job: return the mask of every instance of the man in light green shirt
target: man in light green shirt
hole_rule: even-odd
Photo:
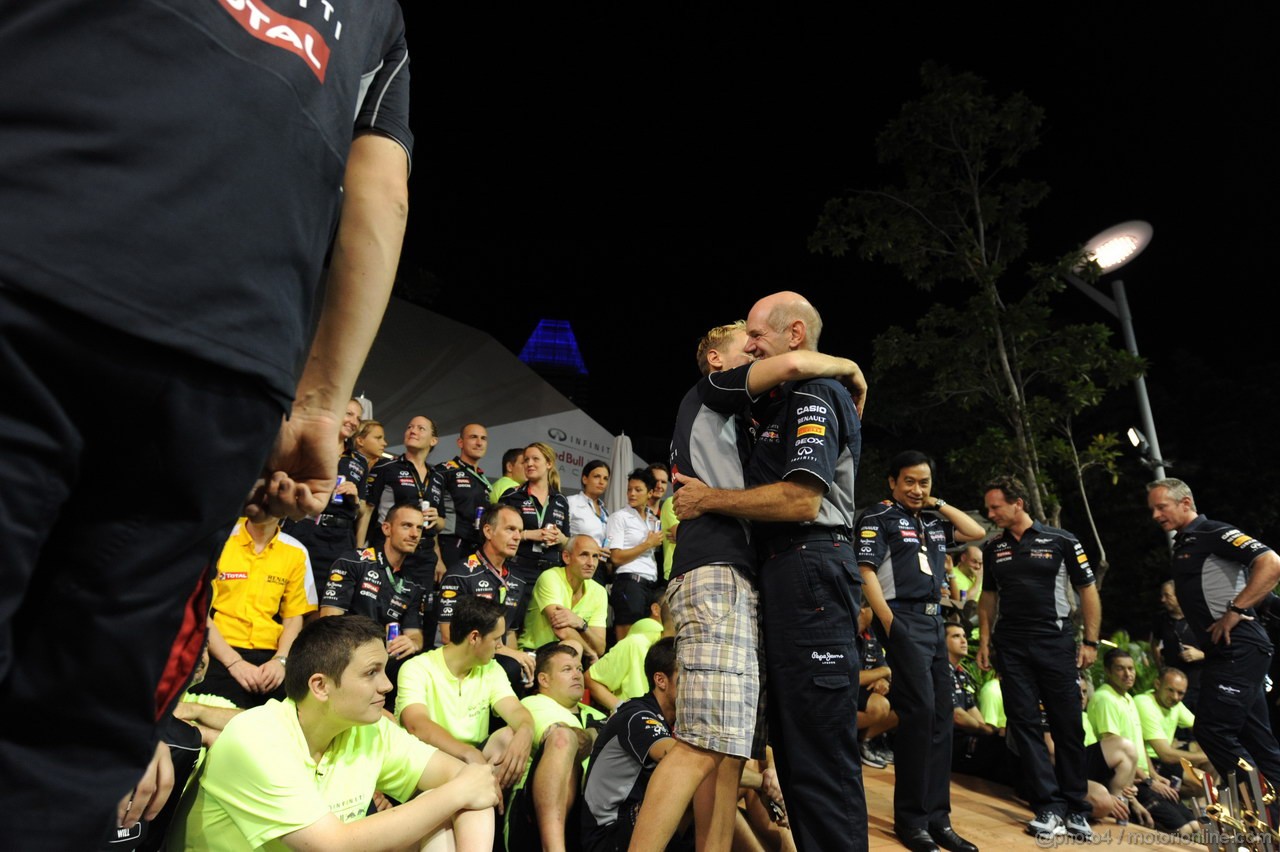
[[[624,701],[643,695],[650,691],[644,663],[648,650],[665,634],[661,618],[660,592],[650,603],[650,615],[634,623],[627,635],[587,670],[587,686],[595,706],[611,713]]]
[[[538,692],[521,702],[533,717],[535,757],[508,810],[507,839],[510,852],[539,848],[534,839],[540,840],[542,849],[548,852],[564,852],[567,848],[566,825],[577,827],[577,819],[570,821],[571,809],[577,801],[586,762],[598,731],[587,727],[587,722],[604,719],[603,714],[581,703],[583,695],[583,669],[577,649],[570,645],[556,644],[539,649],[535,675]]]
[[[600,545],[590,536],[578,535],[569,539],[562,553],[564,566],[552,566],[540,574],[533,588],[519,645],[523,649],[534,650],[550,642],[577,640],[597,658],[605,654],[605,631],[608,607],[608,597],[604,587],[593,579],[601,556]]]
[[[404,727],[419,739],[467,763],[490,766],[504,789],[516,783],[525,771],[533,742],[533,720],[512,691],[508,678],[493,658],[505,634],[504,604],[474,595],[459,598],[453,609],[449,644],[406,661],[399,672],[395,714]],[[489,722],[491,710],[508,724],[490,736]]]
[[[1189,743],[1182,747],[1177,747],[1175,733],[1178,728],[1192,728],[1196,716],[1181,702],[1187,690],[1187,676],[1179,669],[1167,667],[1156,682],[1153,691],[1136,696],[1135,701],[1141,722],[1149,759],[1159,764],[1157,769],[1182,777],[1181,760],[1185,759],[1198,768],[1213,773],[1211,763],[1196,743]],[[1183,778],[1185,783],[1194,784],[1194,779]]]
[[[470,767],[408,736],[383,715],[382,704],[392,685],[385,675],[387,656],[383,628],[368,618],[319,619],[304,627],[292,647],[285,679],[286,701],[272,701],[234,717],[210,750],[198,779],[187,788],[168,839],[170,849],[225,851],[339,848],[393,848],[428,842],[423,848],[491,849],[493,837],[492,809],[500,795],[489,767]],[[382,791],[405,804],[365,817],[373,792]]]

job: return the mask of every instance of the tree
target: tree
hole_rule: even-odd
[[[929,64],[922,69],[924,96],[905,105],[877,138],[879,160],[901,171],[902,182],[879,189],[858,191],[827,201],[810,242],[810,250],[840,256],[850,252],[897,267],[908,280],[926,292],[943,283],[970,291],[958,308],[935,302],[911,330],[895,326],[878,337],[874,347],[880,411],[905,420],[934,416],[944,403],[974,418],[968,433],[978,438],[951,460],[974,476],[1015,467],[1029,489],[1029,512],[1042,521],[1056,516],[1056,499],[1048,467],[1075,461],[1076,481],[1083,487],[1083,470],[1114,463],[1114,446],[1102,439],[1077,454],[1071,434],[1072,420],[1099,402],[1106,390],[1132,378],[1141,368],[1140,362],[1109,344],[1110,331],[1101,324],[1054,324],[1049,299],[1064,287],[1062,273],[1080,264],[1078,252],[1045,266],[1019,263],[1029,241],[1025,218],[1049,193],[1046,184],[1019,176],[1015,170],[1026,153],[1037,147],[1044,112],[1019,93],[1001,101],[986,92],[982,79]]]

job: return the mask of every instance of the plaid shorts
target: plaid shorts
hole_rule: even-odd
[[[763,652],[758,617],[758,592],[752,583],[730,565],[714,564],[697,567],[670,582],[666,598],[676,629],[676,655],[680,673],[676,713],[678,738],[694,746],[730,756],[763,758],[766,739],[763,680]]]

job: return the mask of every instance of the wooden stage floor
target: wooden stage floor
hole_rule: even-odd
[[[962,836],[976,844],[984,852],[997,852],[1001,850],[1034,850],[1040,848],[1035,838],[1024,833],[1025,824],[1033,815],[1024,803],[1014,798],[1010,788],[975,778],[953,775],[951,791],[953,825]],[[1082,850],[1087,847],[1130,846],[1169,852],[1203,852],[1206,847],[1135,825],[1118,826],[1110,819],[1093,823],[1095,841],[1083,844],[1063,837],[1054,848]],[[892,804],[894,775],[892,767],[880,770],[863,766],[863,774],[868,805],[869,849],[887,851],[904,849],[893,833]]]

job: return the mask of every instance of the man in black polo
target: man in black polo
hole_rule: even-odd
[[[877,618],[877,631],[894,669],[893,708],[899,719],[895,751],[894,825],[900,840],[915,852],[932,852],[940,846],[953,852],[976,852],[976,846],[957,835],[950,823],[950,783],[953,718],[950,669],[947,659],[940,602],[947,548],[955,543],[979,540],[985,535],[982,527],[967,514],[932,495],[933,462],[919,451],[904,451],[890,460],[888,481],[892,497],[864,511],[857,525],[857,554],[865,596]]]
[[[1175,532],[1172,567],[1177,599],[1194,634],[1207,637],[1194,730],[1196,740],[1221,774],[1236,769],[1238,759],[1243,758],[1271,779],[1280,778],[1280,752],[1270,726],[1264,686],[1274,646],[1256,619],[1254,607],[1263,602],[1280,579],[1280,558],[1271,548],[1228,524],[1208,519],[1197,511],[1191,489],[1181,480],[1169,478],[1150,483],[1147,487],[1152,518],[1165,532]]]
[[[682,728],[676,745],[658,769],[653,787],[662,793],[646,798],[631,848],[658,851],[667,845],[702,780],[715,775],[717,788],[711,815],[700,810],[698,819],[711,825],[710,844],[728,843],[732,835],[738,787],[746,757],[762,756],[764,739],[759,657],[741,649],[760,647],[755,576],[759,559],[746,521],[721,514],[690,513],[682,523],[680,546],[675,550],[667,601],[675,626],[677,655],[684,674],[676,705]],[[866,392],[860,370],[854,362],[809,351],[788,352],[778,358],[752,363],[744,321],[712,328],[699,343],[696,358],[704,377],[687,393],[680,406],[672,446],[672,470],[693,488],[742,489],[752,444],[750,405],[759,395],[785,381],[818,376],[842,376]]]
[[[155,723],[182,691],[202,645],[211,558],[238,513],[298,517],[323,511],[336,481],[338,423],[387,302],[398,261],[408,207],[408,59],[399,4],[383,0],[335,8],[332,4],[132,3],[53,0],[0,15],[0,124],[5,128],[0,167],[0,371],[6,382],[0,399],[4,586],[0,606],[0,794],[9,810],[5,831],[22,844],[88,849],[151,758],[157,771],[169,750],[156,748]],[[94,693],[93,725],[64,696],[70,682]],[[77,642],[48,642],[50,614],[76,629]],[[331,258],[322,310],[316,301],[326,256]],[[146,426],[104,412],[146,411]],[[148,806],[140,786],[127,821]],[[121,465],[122,446],[143,446]]]
[[[488,494],[492,484],[478,464],[487,452],[488,434],[484,426],[477,423],[468,423],[461,428],[457,441],[459,452],[453,459],[435,467],[431,475],[430,492],[442,495],[444,505],[440,514],[446,519],[438,537],[441,559],[445,566],[451,566],[476,550],[483,542],[481,531],[481,516],[489,504]]]
[[[508,505],[499,504],[488,507],[482,517],[483,544],[472,553],[450,566],[442,580],[435,607],[435,614],[444,642],[450,642],[450,628],[454,607],[460,598],[472,595],[485,598],[504,605],[506,627],[505,646],[516,649],[515,637],[523,625],[526,600],[524,582],[509,571],[506,564],[516,553],[524,526],[519,512]]]
[[[421,511],[415,504],[409,503],[394,507],[383,524],[384,543],[381,548],[367,548],[336,561],[331,566],[321,602],[320,616],[332,616],[346,614],[364,615],[385,627],[394,622],[400,625],[400,636],[388,644],[389,663],[387,671],[393,682],[399,662],[421,651],[424,645],[420,608],[427,586],[411,577],[404,569],[409,557],[420,545],[423,520]]]
[[[581,842],[584,852],[619,852],[626,849],[638,820],[638,813],[655,769],[676,744],[671,732],[676,716],[677,671],[674,638],[668,637],[655,642],[646,654],[644,666],[649,688],[648,694],[624,702],[610,718],[597,738],[583,785]],[[686,832],[682,844],[680,838],[667,848],[691,848],[692,832]]]
[[[861,582],[849,534],[854,521],[854,484],[861,447],[860,421],[850,391],[832,379],[817,379],[778,386],[756,409],[760,428],[746,476],[746,491],[711,489],[677,475],[676,512],[683,520],[709,511],[756,521],[754,536],[765,555],[759,580],[767,671],[769,731],[794,837],[800,850],[865,849],[867,844],[866,808],[857,735],[860,659],[857,642],[857,622],[861,601]],[[746,352],[766,358],[798,350],[815,351],[822,323],[817,311],[800,294],[782,291],[759,300],[748,315]]]
[[[1077,672],[1095,661],[1102,608],[1087,557],[1073,534],[1043,525],[1026,513],[1024,485],[1010,476],[991,482],[984,491],[988,518],[1003,531],[984,546],[985,587],[979,606],[980,639],[976,662],[985,670],[991,667],[991,652],[1002,678],[1008,745],[1019,757],[1027,775],[1030,802],[1037,815],[1028,825],[1028,832],[1045,839],[1066,834],[1085,839],[1093,837],[1088,823],[1087,774]],[[1084,634],[1078,652],[1072,624],[1069,585],[1079,594]],[[1042,705],[1055,743],[1055,757],[1051,763],[1041,728]]]
[[[380,547],[384,540],[382,526],[393,507],[406,503],[418,504],[424,515],[423,537],[416,551],[410,556],[407,567],[411,575],[420,582],[433,580],[437,572],[436,533],[443,521],[443,491],[432,487],[431,468],[426,459],[439,441],[433,420],[421,415],[411,417],[404,434],[405,453],[378,466],[369,473],[365,499],[373,511],[362,515],[357,533],[357,546]]]

